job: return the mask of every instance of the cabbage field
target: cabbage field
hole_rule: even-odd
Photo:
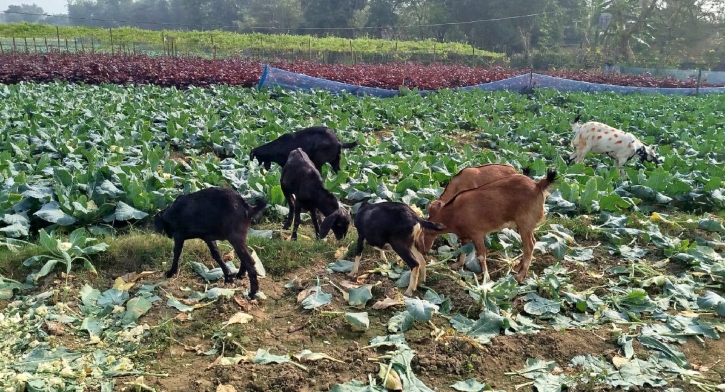
[[[141,86],[19,83],[0,87],[0,248],[29,256],[1,269],[0,376],[3,385],[26,385],[29,390],[213,390],[226,385],[240,390],[428,391],[535,390],[541,391],[646,388],[717,391],[725,384],[720,333],[725,331],[723,224],[725,201],[725,99],[717,95],[694,97],[569,93],[541,89],[532,94],[445,90],[423,97],[413,92],[389,99],[218,86],[184,89]],[[428,285],[416,291],[417,298],[401,297],[409,274],[388,254],[388,264],[369,248],[363,255],[363,275],[355,281],[347,281],[356,233],[353,228],[345,240],[285,242],[280,219],[287,211],[279,184],[280,167],[266,172],[248,158],[250,149],[290,130],[321,123],[337,130],[342,141],[358,140],[360,147],[344,151],[341,172],[322,169],[328,187],[354,212],[362,199],[403,201],[424,211],[452,175],[464,167],[493,161],[531,168],[536,179],[555,166],[561,175],[547,202],[547,220],[536,233],[538,241],[529,278],[518,286],[508,272],[521,253],[518,234],[508,229],[490,236],[489,278],[446,267],[458,253],[471,251],[450,234],[435,244]],[[250,242],[269,272],[260,283],[264,296],[255,303],[245,299],[240,288],[217,287],[218,269],[203,247],[185,259],[179,280],[162,278],[164,257],[140,267],[124,270],[101,263],[110,245],[138,235],[170,254],[171,243],[145,230],[150,217],[177,196],[210,186],[236,187],[251,202],[262,196],[271,202],[262,222],[253,226]],[[645,144],[657,144],[662,165],[629,161],[621,178],[608,157],[590,155],[583,164],[567,166],[562,158],[570,152],[571,122],[577,114],[635,133]],[[274,265],[293,246],[293,266],[283,269]],[[60,285],[69,289],[58,298]],[[476,270],[471,254],[467,266]]]

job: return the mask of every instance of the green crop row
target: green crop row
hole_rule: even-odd
[[[178,194],[213,185],[229,185],[250,197],[270,197],[272,215],[286,212],[279,186],[279,167],[265,173],[249,157],[249,149],[300,127],[321,123],[336,129],[343,141],[358,140],[362,146],[343,152],[343,170],[336,175],[324,168],[328,188],[349,204],[370,196],[416,204],[423,209],[441,190],[442,184],[462,167],[490,162],[508,162],[519,168],[530,165],[535,176],[544,174],[546,167],[555,166],[563,176],[549,201],[549,212],[565,214],[666,210],[707,211],[722,210],[724,189],[725,100],[718,96],[690,97],[573,93],[563,94],[544,89],[529,97],[510,92],[446,91],[422,97],[415,93],[388,99],[251,89],[220,86],[207,89],[192,88],[185,91],[149,86],[22,84],[0,86],[0,218],[0,230],[7,236],[25,238],[41,227],[52,225],[100,228],[109,223],[143,218],[168,205]],[[619,178],[610,158],[591,155],[584,163],[567,167],[561,157],[569,153],[570,121],[578,114],[636,133],[644,142],[657,144],[664,163],[658,167],[631,161],[626,167],[628,178]]]
[[[348,39],[336,37],[318,37],[298,35],[284,35],[253,33],[249,34],[241,34],[225,31],[155,31],[124,27],[111,29],[79,26],[61,27],[39,24],[15,23],[13,24],[0,24],[0,37],[10,38],[15,37],[19,39],[46,38],[50,41],[81,38],[89,39],[93,38],[96,44],[127,44],[162,46],[166,39],[166,45],[173,40],[174,45],[186,51],[190,48],[209,50],[214,47],[223,52],[239,52],[243,50],[279,50],[348,52],[367,53],[390,53],[425,54],[436,53],[440,59],[450,54],[473,56],[491,59],[504,58],[503,54],[474,49],[471,45],[453,42],[441,43],[430,41],[396,41],[367,38]]]

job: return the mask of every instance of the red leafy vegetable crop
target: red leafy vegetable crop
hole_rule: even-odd
[[[262,70],[262,63],[236,58],[212,60],[195,57],[153,57],[145,55],[115,55],[87,53],[6,54],[0,55],[0,83],[37,82],[49,82],[55,80],[93,84],[107,83],[124,84],[151,84],[181,88],[222,84],[250,87],[257,84]],[[315,77],[356,85],[389,89],[397,89],[401,86],[423,90],[460,87],[487,83],[525,74],[528,70],[497,67],[476,67],[436,63],[428,65],[413,63],[366,64],[347,65],[337,64],[322,64],[308,61],[286,62],[269,62],[270,66]],[[696,87],[697,80],[682,81],[672,78],[662,78],[592,71],[563,69],[539,72],[547,75],[580,81],[626,86],[671,88],[676,87]],[[716,85],[703,83],[702,88]]]

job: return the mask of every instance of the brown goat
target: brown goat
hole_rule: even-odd
[[[501,178],[513,175],[519,174],[514,167],[506,164],[499,164],[494,163],[464,168],[452,177],[439,198],[433,201],[429,204],[428,211],[429,217],[433,218],[437,217],[442,206],[461,192],[481,186]],[[463,265],[466,254],[460,254],[457,262],[450,267],[456,269]],[[524,175],[529,176],[529,168],[524,168],[522,171]],[[428,237],[433,236],[434,239],[437,235],[433,233],[425,233],[424,236]]]
[[[517,273],[514,278],[520,282],[526,277],[533,255],[535,242],[534,231],[545,218],[544,202],[548,194],[547,189],[556,180],[556,169],[549,168],[546,177],[537,182],[524,175],[517,174],[500,178],[482,186],[461,192],[439,208],[436,215],[429,217],[429,221],[443,224],[447,227],[441,233],[450,232],[456,234],[464,244],[473,241],[482,272],[487,272],[486,257],[487,250],[484,243],[484,235],[507,228],[517,227],[522,238],[523,252],[523,259],[514,269]],[[425,236],[425,252],[429,251],[438,234]]]

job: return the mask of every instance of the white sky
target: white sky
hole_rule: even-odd
[[[8,5],[35,4],[39,6],[48,14],[67,14],[67,0],[0,0],[0,11],[6,10]]]

